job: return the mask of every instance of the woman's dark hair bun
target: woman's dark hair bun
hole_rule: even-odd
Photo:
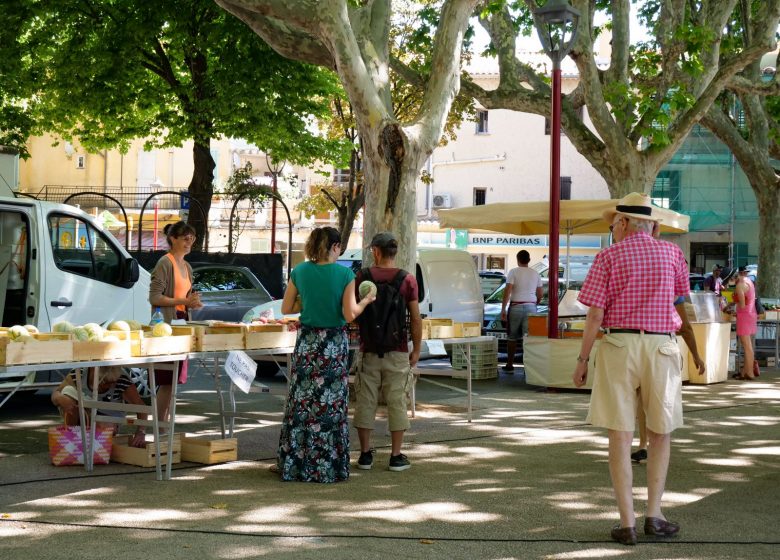
[[[163,229],[163,234],[167,235],[169,232],[173,224],[169,223],[165,225]]]

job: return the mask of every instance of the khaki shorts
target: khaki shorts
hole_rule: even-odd
[[[353,422],[357,428],[374,429],[380,390],[387,405],[388,427],[389,431],[403,431],[408,429],[410,424],[407,414],[407,392],[411,389],[412,377],[408,353],[402,352],[387,352],[382,359],[372,353],[363,353],[362,358],[362,364],[358,366],[355,384],[356,401]]]
[[[661,335],[612,333],[603,337],[595,355],[593,386],[587,421],[594,425],[612,430],[634,432],[638,399],[645,411],[647,429],[659,434],[667,434],[683,425],[681,387],[681,374],[682,360],[679,347],[675,337]]]

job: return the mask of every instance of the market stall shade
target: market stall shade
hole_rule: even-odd
[[[498,232],[519,235],[545,235],[549,233],[549,201],[544,201],[498,203],[447,210],[439,210],[440,227]],[[603,212],[614,208],[619,200],[560,200],[559,232],[566,234],[590,234],[609,233],[609,225],[602,217]],[[666,233],[684,233],[688,231],[690,217],[671,210],[654,206],[653,213],[657,212],[661,219],[661,232]]]

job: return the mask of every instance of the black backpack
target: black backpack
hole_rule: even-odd
[[[373,280],[369,269],[365,268],[360,271],[361,279],[374,282],[377,287],[376,300],[365,308],[363,312],[357,319],[361,338],[366,352],[376,353],[381,359],[385,352],[394,351],[405,342],[407,303],[401,291],[402,284],[408,273],[401,269],[390,282],[378,282]]]

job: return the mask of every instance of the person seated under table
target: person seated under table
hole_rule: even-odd
[[[128,373],[119,366],[111,366],[98,369],[98,400],[104,402],[126,403],[136,405],[145,405]],[[75,372],[70,372],[52,394],[51,400],[58,409],[65,425],[72,426],[80,425],[78,401],[78,392]],[[143,426],[137,426],[134,436],[130,439],[130,445],[134,447],[145,447],[145,430]],[[87,397],[92,396],[94,373],[93,368],[88,368],[84,381],[83,388]],[[98,414],[105,416],[124,417],[124,411],[98,409]],[[146,420],[147,414],[139,412],[137,416],[139,420]],[[115,435],[118,430],[116,423],[113,427]]]

